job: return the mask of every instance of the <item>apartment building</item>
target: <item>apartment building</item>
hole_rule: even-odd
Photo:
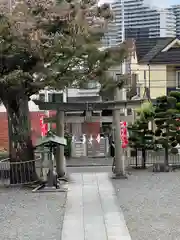
[[[173,5],[171,8],[176,18],[176,33],[177,37],[180,37],[180,4],[178,5]]]
[[[120,43],[124,38],[139,38],[170,37],[176,37],[176,17],[173,8],[167,9],[162,9],[155,7],[147,0],[117,0],[111,4],[114,15],[114,20],[109,24],[107,32],[104,37],[103,42],[106,46],[110,45],[114,45]]]

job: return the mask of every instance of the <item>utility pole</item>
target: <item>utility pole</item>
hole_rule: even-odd
[[[121,13],[122,19],[121,34],[121,39],[122,43],[126,40],[125,37],[125,13],[124,4],[124,0],[121,0],[121,11],[122,15]],[[126,88],[123,87],[121,90],[122,98],[118,100],[127,100],[127,93]],[[124,60],[121,65],[121,74],[125,74],[126,72],[126,64],[127,64],[125,60]],[[123,112],[125,116],[129,115],[127,113],[127,109],[123,109]]]
[[[119,108],[115,106],[115,108],[113,111],[113,117],[115,132],[115,176],[112,177],[115,179],[127,179],[127,177],[125,171],[125,165],[122,146],[121,145],[120,128],[120,110]],[[115,101],[119,101],[121,100],[120,89],[117,87],[115,90],[115,94],[114,99]]]
[[[59,178],[61,178],[65,176],[66,172],[66,166],[64,154],[64,147],[65,146],[61,145],[57,147],[56,158],[56,169],[58,177]],[[56,126],[57,136],[64,138],[64,111],[59,111],[61,110],[57,109],[57,118]]]
[[[8,5],[9,9],[9,13],[12,14],[12,0],[8,0],[9,6]]]

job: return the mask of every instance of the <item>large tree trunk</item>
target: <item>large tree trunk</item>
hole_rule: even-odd
[[[37,177],[35,169],[34,154],[32,142],[31,137],[31,131],[29,115],[28,102],[28,97],[24,95],[19,95],[15,94],[15,99],[7,102],[6,105],[8,115],[9,135],[9,144],[10,166],[10,184],[22,184],[34,182],[37,180]]]

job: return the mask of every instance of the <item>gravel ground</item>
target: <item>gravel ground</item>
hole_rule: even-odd
[[[151,172],[145,171],[133,171],[131,177],[130,175],[128,180],[113,180],[113,184],[115,188],[117,195],[119,204],[124,214],[125,219],[131,235],[133,240],[180,240],[180,229],[179,225],[180,221],[180,171],[168,173],[158,173],[154,174]]]
[[[63,219],[65,207],[66,197],[66,193],[61,192],[59,193],[33,193],[30,191],[19,189],[0,189],[0,240],[5,240],[60,240]]]

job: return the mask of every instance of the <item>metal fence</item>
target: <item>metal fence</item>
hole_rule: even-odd
[[[0,186],[19,185],[31,184],[41,179],[42,180],[46,180],[42,178],[47,175],[48,167],[48,156],[43,155],[46,154],[50,154],[47,152],[39,152],[36,156],[35,160],[28,161],[24,162],[10,162],[8,158],[0,161]],[[146,153],[146,165],[147,167],[152,165],[156,163],[164,163],[165,153],[164,155],[164,150],[158,151],[158,152],[147,150]],[[141,151],[137,151],[137,157],[135,156],[131,156],[127,157],[128,163],[129,166],[138,168],[142,167],[143,160]],[[175,155],[171,154],[169,154],[169,165],[173,166],[177,166],[180,167],[180,154]]]
[[[0,161],[0,186],[19,185],[32,184],[38,181],[42,176],[42,158],[40,157],[38,157],[34,160],[23,162],[10,162],[8,158]]]
[[[159,151],[158,152],[150,150],[146,150],[146,166],[150,166],[156,163],[164,163],[165,155],[164,149],[163,149]],[[141,167],[142,165],[143,158],[142,157],[142,153],[139,149],[139,151],[137,151],[137,157],[135,156],[129,156],[128,161],[129,166],[136,167]],[[168,157],[169,163],[169,165],[176,166],[180,166],[180,154],[175,154],[177,155],[171,154],[170,153]]]

